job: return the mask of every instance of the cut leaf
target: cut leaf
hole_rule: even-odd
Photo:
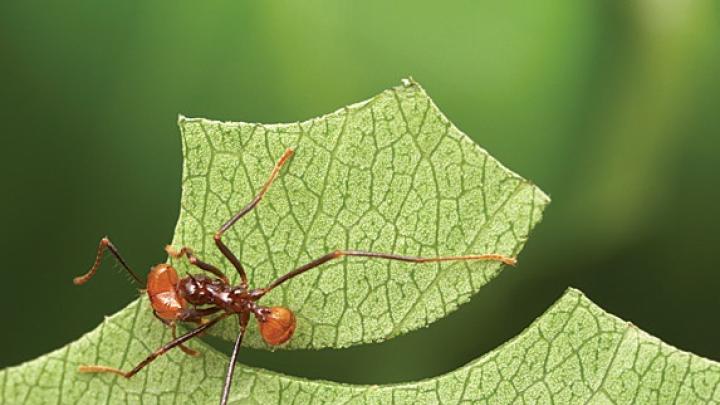
[[[447,120],[417,83],[406,79],[403,85],[320,118],[299,123],[267,125],[180,118],[184,155],[182,209],[172,244],[192,247],[200,258],[222,267],[234,282],[238,275],[215,247],[212,237],[220,226],[255,196],[286,147],[295,148],[295,154],[257,208],[227,232],[225,239],[249,272],[251,286],[261,287],[282,274],[336,249],[353,249],[421,256],[497,253],[516,256],[550,200],[540,189],[502,166]],[[503,265],[496,262],[457,262],[418,264],[354,258],[333,261],[292,280],[266,296],[262,304],[282,304],[294,310],[298,319],[297,332],[286,348],[311,348],[340,347],[379,341],[422,327],[450,313],[499,273]],[[237,322],[227,321],[213,329],[212,333],[232,341],[237,333]],[[267,348],[253,326],[243,344],[258,348]],[[173,262],[183,272],[198,272],[181,259]]]
[[[297,151],[259,207],[228,232],[225,240],[246,265],[253,286],[262,286],[283,273],[335,249],[355,249],[423,256],[494,253],[516,256],[549,200],[539,189],[503,167],[455,127],[437,109],[418,84],[408,80],[403,86],[387,91],[370,100],[304,123],[277,125],[227,123],[181,118],[184,155],[182,208],[173,243],[176,247],[191,246],[202,259],[229,268],[212,244],[212,235],[225,221],[255,195],[286,146]],[[293,309],[298,317],[297,332],[288,347],[295,348],[341,347],[382,340],[426,325],[452,311],[497,274],[502,266],[494,262],[463,262],[416,265],[378,260],[345,259],[295,278],[265,297],[263,304],[283,304]],[[190,344],[207,354],[198,359],[171,352],[128,381],[115,376],[79,374],[76,367],[90,362],[129,369],[170,337],[168,332],[153,315],[144,296],[79,340],[47,356],[2,372],[1,398],[7,403],[36,402],[84,403],[113,402],[216,402],[228,359],[200,342]],[[233,393],[240,399],[269,403],[293,399],[301,402],[364,399],[412,398],[416,394],[443,396],[460,392],[433,393],[422,383],[404,386],[370,387],[308,381],[244,367]],[[225,322],[213,330],[230,339],[236,335],[235,322]],[[264,348],[253,324],[245,344]],[[181,259],[174,264],[183,272],[198,272]],[[236,281],[233,270],[227,272]]]
[[[539,403],[694,404],[720,401],[720,364],[676,349],[643,332],[633,325],[604,312],[576,290],[571,289],[553,306],[521,334],[499,348],[461,368],[445,375],[423,381],[383,386],[352,385],[302,379],[238,365],[231,398],[235,404],[319,403],[396,404],[477,402],[494,404],[523,403]],[[190,344],[205,354],[199,358],[192,358],[177,351],[171,352],[130,380],[108,375],[77,374],[78,364],[98,363],[129,368],[170,337],[167,331],[158,327],[145,302],[135,302],[78,341],[36,360],[0,372],[0,398],[3,403],[217,403],[228,358],[199,341]]]

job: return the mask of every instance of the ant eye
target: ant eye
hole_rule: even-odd
[[[272,307],[267,309],[265,321],[259,323],[260,331],[264,341],[271,345],[279,345],[284,343],[291,338],[295,330],[296,324],[296,320],[293,312],[287,308],[283,307]]]

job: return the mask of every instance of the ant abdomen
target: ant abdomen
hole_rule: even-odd
[[[147,278],[147,291],[151,305],[158,317],[164,320],[171,321],[177,320],[179,316],[187,306],[186,300],[177,293],[177,286],[179,281],[177,273],[173,267],[167,264],[158,264],[152,268]]]
[[[263,320],[259,321],[259,327],[263,340],[270,345],[279,345],[284,343],[290,339],[295,331],[296,323],[296,319],[293,312],[288,308],[276,306],[268,308],[268,311]]]

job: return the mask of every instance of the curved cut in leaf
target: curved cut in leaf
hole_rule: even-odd
[[[720,364],[676,349],[645,333],[633,325],[606,313],[578,291],[569,289],[563,297],[521,334],[490,353],[446,375],[417,382],[388,385],[353,385],[300,379],[238,364],[231,399],[236,404],[324,403],[375,404],[457,403],[462,402],[498,404],[520,403],[667,404],[717,403],[720,399]],[[192,358],[176,350],[168,354],[130,380],[108,375],[78,374],[78,364],[95,363],[130,368],[154,348],[170,338],[168,331],[159,327],[144,299],[132,304],[74,343],[33,361],[0,372],[0,402],[5,403],[185,403],[210,404],[217,403],[228,358],[199,341],[190,344],[204,353],[200,358]]]
[[[184,158],[182,205],[173,245],[192,247],[201,259],[220,266],[236,283],[237,273],[215,248],[212,237],[221,225],[255,196],[277,160],[288,146],[296,152],[258,207],[227,232],[224,239],[248,270],[251,287],[263,287],[280,275],[336,249],[353,249],[421,256],[497,253],[516,256],[550,200],[540,189],[502,166],[456,127],[441,113],[418,83],[406,79],[405,84],[325,116],[298,123],[269,125],[212,121],[180,117]],[[323,265],[286,283],[265,297],[262,304],[285,305],[297,313],[297,332],[286,348],[336,348],[383,340],[425,326],[457,308],[500,272],[502,266],[495,262],[458,262],[415,264],[358,258],[348,258]],[[236,322],[227,321],[210,332],[232,341],[238,332]],[[244,342],[250,347],[267,348],[253,326]],[[173,263],[184,272],[198,272],[181,259]]]

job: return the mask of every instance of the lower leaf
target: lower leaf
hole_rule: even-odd
[[[720,400],[720,364],[677,349],[645,333],[633,325],[605,312],[576,290],[570,289],[550,309],[519,335],[495,350],[448,374],[423,381],[383,386],[353,385],[308,380],[238,365],[231,398],[234,403],[454,403],[465,401],[499,404],[520,401],[530,403],[702,403]],[[103,322],[98,328],[63,348],[34,360],[0,372],[0,398],[3,403],[217,403],[228,358],[202,342],[193,342],[190,346],[203,352],[203,357],[193,358],[176,351],[166,354],[131,379],[105,374],[82,374],[77,371],[80,364],[100,364],[129,369],[157,347],[170,339],[170,333],[151,315],[144,297]]]

